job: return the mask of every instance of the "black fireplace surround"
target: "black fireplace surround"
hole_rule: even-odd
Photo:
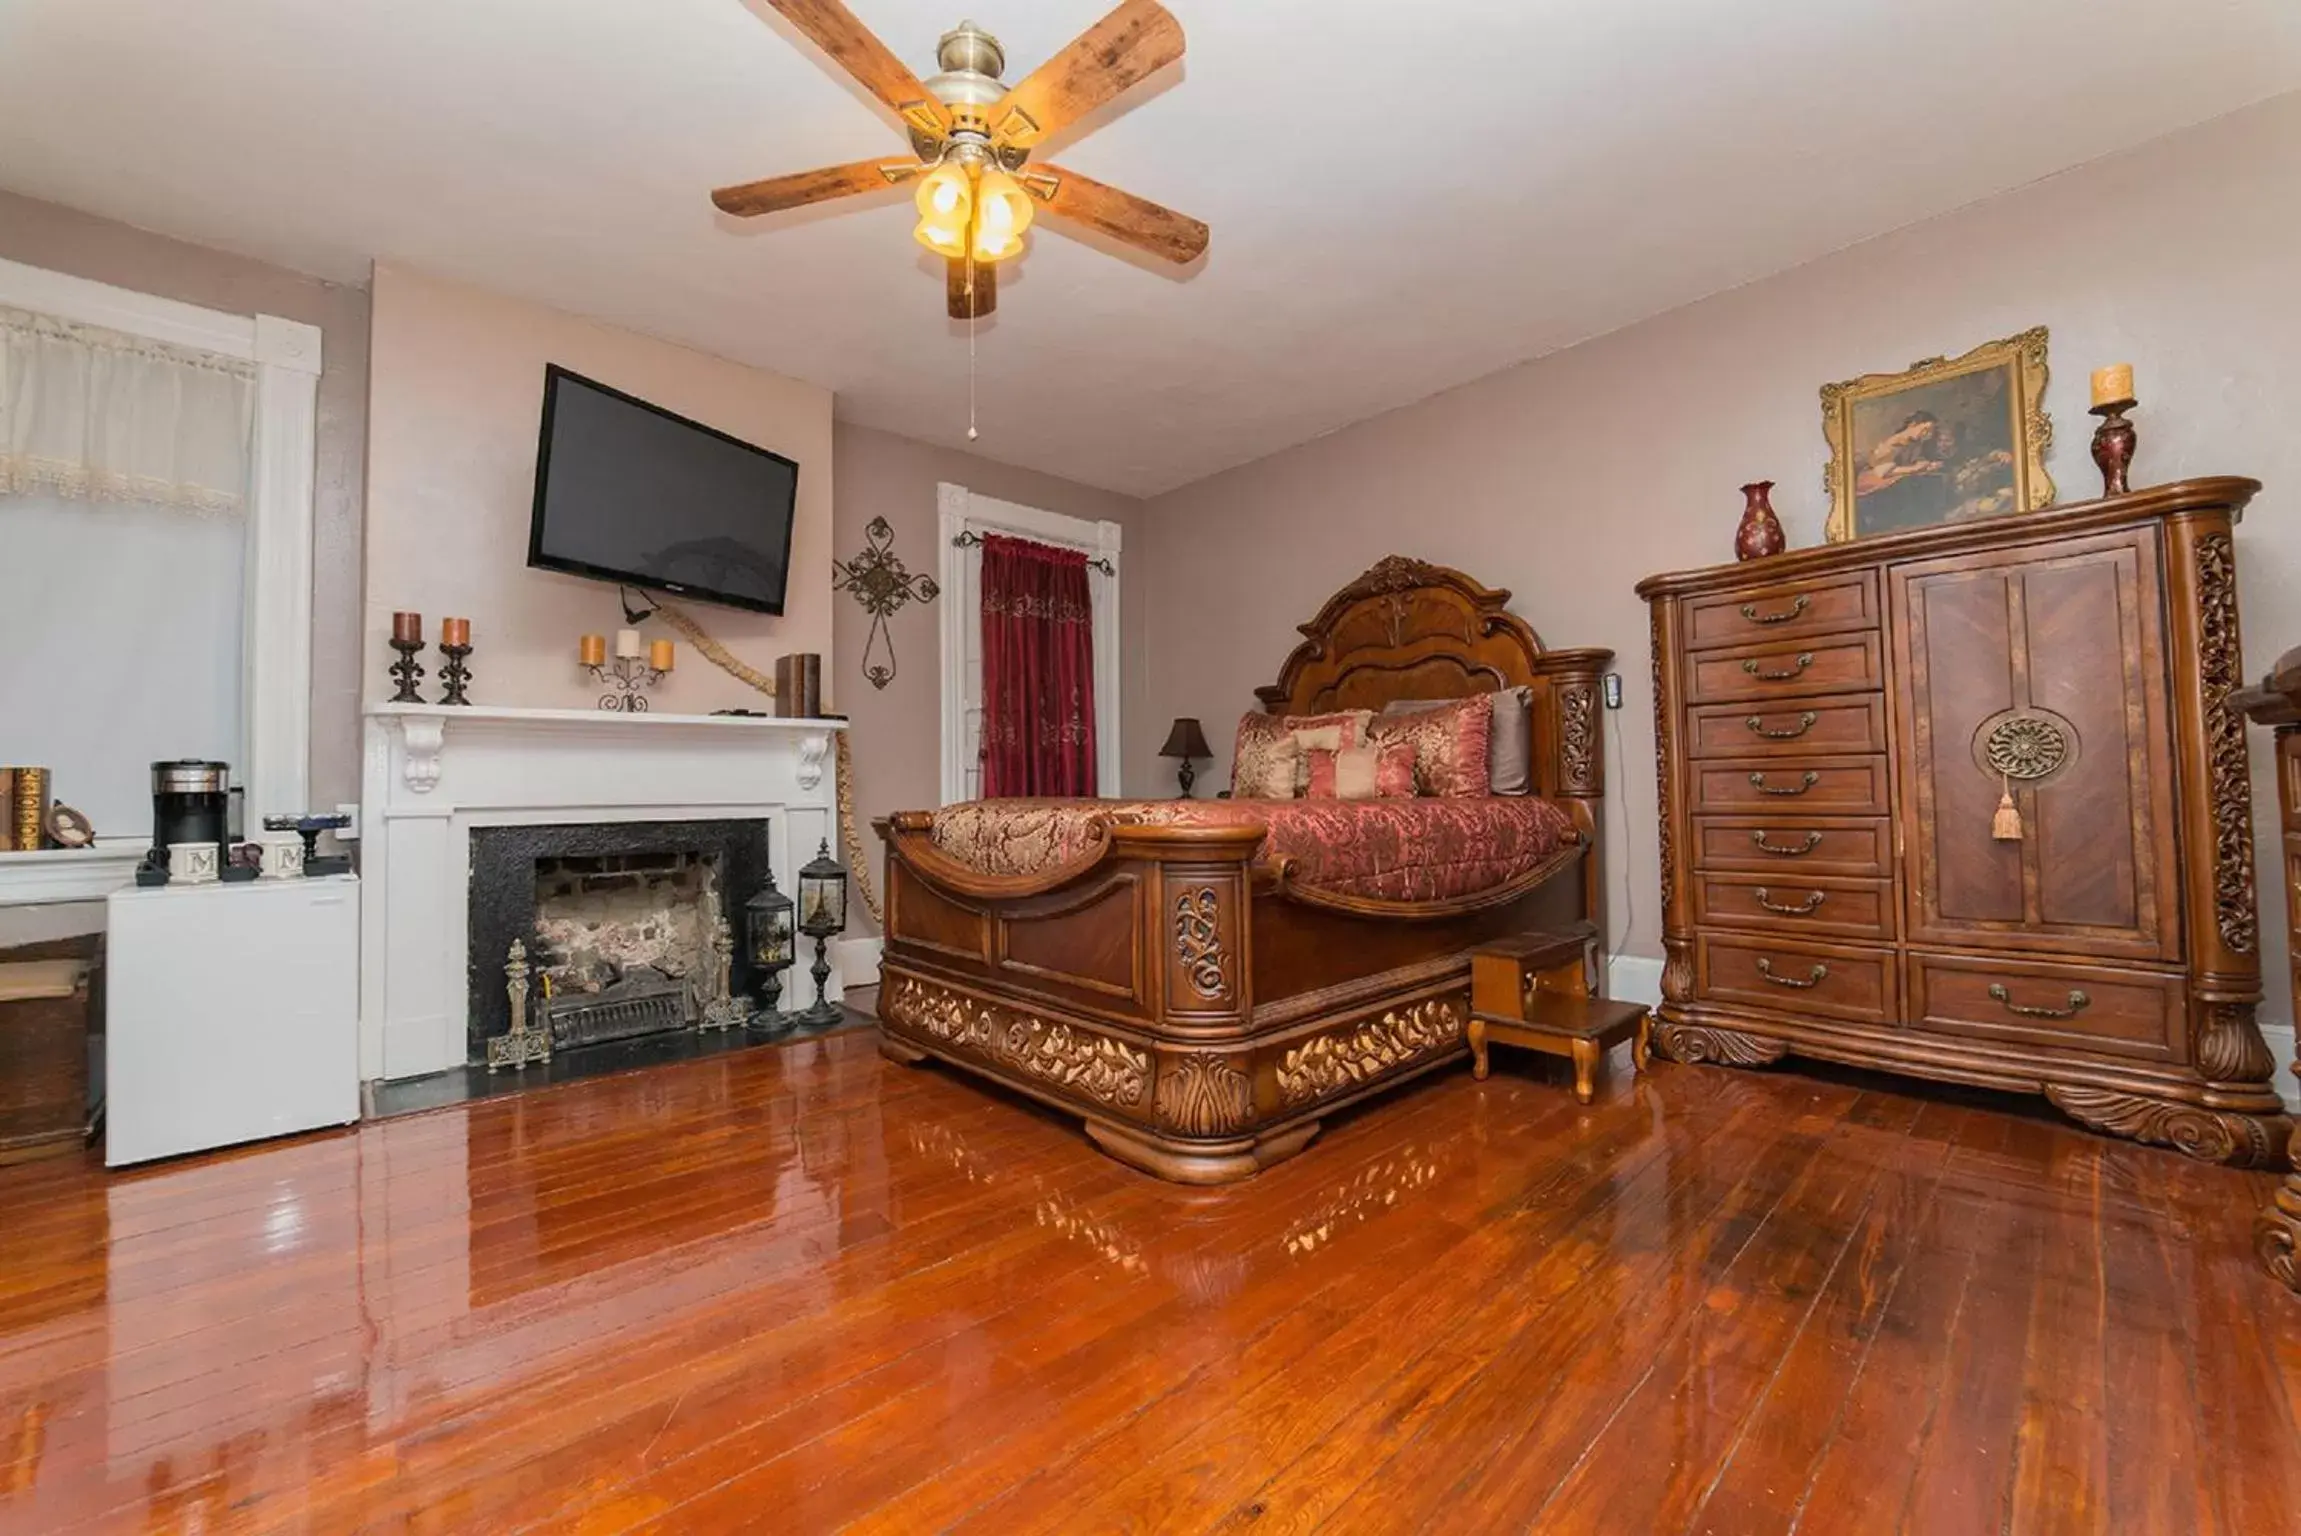
[[[505,1033],[511,1025],[504,969],[510,945],[516,938],[533,946],[537,912],[537,865],[539,860],[701,854],[716,862],[722,912],[736,932],[732,985],[739,994],[753,991],[754,978],[744,952],[741,918],[742,905],[764,885],[770,869],[766,818],[498,826],[472,829],[469,858],[467,1060],[484,1066],[487,1038]],[[531,994],[531,1022],[537,1019],[539,989]]]

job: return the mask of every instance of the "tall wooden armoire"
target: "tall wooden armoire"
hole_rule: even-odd
[[[1795,1052],[1942,1079],[2037,1093],[2088,1125],[2237,1165],[2282,1163],[2288,1126],[2254,1011],[2261,995],[2245,724],[2228,702],[2241,670],[2233,526],[2258,483],[2217,477],[1990,522],[1930,528],[1646,580],[1655,657],[1665,963],[1656,1046],[1679,1060],[1758,1064]]]

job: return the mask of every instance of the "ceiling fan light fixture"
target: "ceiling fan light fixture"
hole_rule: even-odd
[[[1021,252],[1022,236],[1032,222],[1033,210],[1030,198],[1010,175],[994,167],[985,169],[976,188],[974,254],[978,261],[996,262]]]

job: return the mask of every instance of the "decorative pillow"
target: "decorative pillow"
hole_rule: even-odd
[[[1481,694],[1428,710],[1385,717],[1373,730],[1371,738],[1374,742],[1403,741],[1413,746],[1418,791],[1436,797],[1459,798],[1490,794],[1488,755],[1494,713],[1493,694]]]
[[[1493,693],[1493,717],[1489,735],[1489,791],[1496,795],[1521,796],[1531,793],[1531,688],[1522,685]],[[1451,699],[1399,700],[1386,705],[1381,713],[1385,717],[1428,712],[1460,701]]]
[[[1293,735],[1282,718],[1251,711],[1241,718],[1235,739],[1231,785],[1234,799],[1296,799],[1300,770],[1300,753]]]
[[[1353,710],[1314,716],[1275,716],[1251,711],[1240,720],[1233,760],[1232,794],[1237,798],[1291,799],[1301,797],[1307,785],[1306,753],[1311,750],[1339,750],[1360,746],[1373,717],[1371,710]],[[1281,754],[1289,757],[1287,772],[1282,778],[1276,762]]]
[[[1414,754],[1411,744],[1401,741],[1331,751],[1317,749],[1308,754],[1308,797],[1353,800],[1380,798],[1410,798],[1415,795]]]

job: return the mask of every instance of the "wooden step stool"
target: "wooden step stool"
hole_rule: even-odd
[[[1472,949],[1472,1011],[1467,1033],[1477,1080],[1489,1076],[1489,1040],[1569,1058],[1573,1062],[1577,1101],[1588,1104],[1594,1097],[1596,1075],[1608,1049],[1625,1039],[1632,1039],[1634,1064],[1642,1073],[1649,1065],[1651,1016],[1643,1005],[1611,1000],[1594,993],[1598,937],[1587,924],[1556,933],[1533,933],[1492,941]]]

